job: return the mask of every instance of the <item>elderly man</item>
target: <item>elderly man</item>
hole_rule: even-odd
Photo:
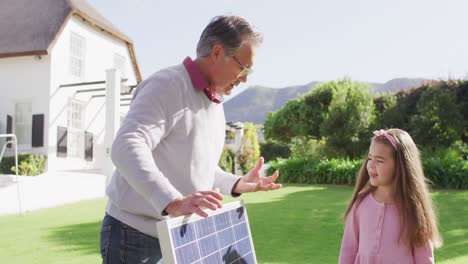
[[[129,111],[114,141],[111,156],[116,168],[107,190],[108,202],[101,232],[101,252],[104,263],[157,263],[162,259],[156,227],[157,222],[170,216],[180,216],[194,213],[206,217],[203,207],[215,210],[221,207],[223,197],[220,193],[236,196],[246,192],[263,191],[278,189],[282,185],[274,183],[279,175],[277,171],[270,177],[260,176],[259,171],[264,163],[262,157],[253,169],[242,177],[225,172],[217,166],[223,148],[225,137],[225,119],[222,101],[223,95],[228,95],[241,82],[246,82],[254,61],[256,47],[262,42],[262,37],[246,19],[236,16],[220,16],[213,18],[202,33],[197,48],[197,57],[194,61],[189,57],[185,58],[182,64],[164,69],[154,74],[141,83],[135,94]]]

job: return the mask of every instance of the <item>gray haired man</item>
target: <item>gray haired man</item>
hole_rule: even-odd
[[[109,198],[101,231],[101,253],[104,263],[157,263],[162,259],[156,227],[157,222],[171,216],[185,215],[194,213],[206,217],[203,207],[215,210],[222,206],[223,194],[236,196],[246,192],[275,190],[282,186],[274,182],[278,177],[278,171],[269,177],[261,176],[259,172],[263,164],[262,157],[253,169],[242,177],[225,172],[217,166],[223,148],[225,136],[225,119],[222,101],[222,97],[229,94],[241,82],[246,82],[254,63],[255,51],[262,41],[262,37],[246,19],[236,16],[220,16],[213,18],[202,33],[197,48],[197,57],[194,61],[188,56],[181,64],[164,69],[154,74],[140,84],[136,91],[129,111],[123,122],[112,147],[111,156],[116,168],[106,192]]]

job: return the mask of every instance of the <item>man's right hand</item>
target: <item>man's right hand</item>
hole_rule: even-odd
[[[207,217],[209,215],[201,209],[206,208],[213,210],[215,210],[222,207],[222,203],[223,197],[220,193],[213,191],[200,191],[202,192],[197,192],[189,196],[184,197],[176,199],[168,204],[165,211],[172,216],[188,215],[194,213],[203,217]]]

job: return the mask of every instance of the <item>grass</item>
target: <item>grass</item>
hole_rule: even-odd
[[[91,200],[54,208],[35,211],[23,215],[7,216],[0,217],[0,255],[3,263],[59,264],[66,263],[99,263],[100,259],[98,242],[99,238],[100,224],[103,216],[105,204],[105,198]]]
[[[337,263],[343,227],[340,216],[353,189],[347,186],[309,185],[290,185],[282,189],[273,192],[246,194],[242,196],[247,205],[247,211],[253,236],[258,262],[274,264],[285,263]],[[0,216],[0,256],[2,263],[100,263],[99,246],[99,230],[106,199],[97,199],[59,207],[31,212],[21,216]],[[445,243],[443,247],[435,252],[437,263],[449,264],[468,263],[468,207],[468,191],[451,191],[441,190],[433,194],[439,208],[440,220],[440,227]]]

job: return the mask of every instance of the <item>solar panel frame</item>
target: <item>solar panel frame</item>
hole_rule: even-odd
[[[177,264],[194,263],[198,264],[209,263],[221,263],[217,261],[210,262],[210,258],[215,258],[219,260],[224,255],[222,263],[252,263],[256,264],[257,262],[246,209],[242,200],[239,200],[222,205],[223,207],[214,211],[206,209],[204,210],[208,215],[207,219],[195,214],[171,218],[163,221],[158,222],[157,227],[159,240],[162,252],[164,263],[172,263]],[[239,260],[236,262],[230,262],[229,258]],[[217,245],[212,244],[215,238]],[[236,219],[235,214],[239,214]],[[177,254],[176,249],[178,250],[179,254]]]

